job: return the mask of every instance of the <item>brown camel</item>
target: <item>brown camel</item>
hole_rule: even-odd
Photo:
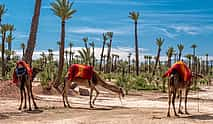
[[[26,86],[28,97],[29,107],[29,111],[33,110],[31,108],[31,103],[30,99],[31,99],[30,97],[32,97],[32,99],[34,105],[35,109],[39,109],[38,108],[34,99],[34,97],[32,91],[32,83],[37,74],[38,73],[43,70],[39,69],[40,68],[32,68],[32,77],[30,78],[29,74],[25,71],[28,71],[22,66],[17,66],[15,70],[16,70],[17,79],[19,84],[20,91],[21,101],[20,105],[18,109],[21,110],[22,108],[23,98],[23,93],[24,95],[24,106],[23,108],[25,109],[27,108],[26,103],[26,93],[25,88]]]
[[[173,74],[169,77],[168,88],[168,102],[169,106],[168,107],[168,111],[167,116],[170,117],[170,111],[171,97],[172,95],[172,103],[175,116],[180,116],[176,113],[175,104],[176,93],[179,92],[179,106],[178,113],[180,114],[184,114],[181,110],[182,94],[183,91],[185,91],[185,114],[189,114],[187,110],[187,98],[190,87],[193,83],[192,82],[192,78],[196,76],[197,77],[198,77],[202,78],[203,76],[198,74],[192,73],[192,77],[191,79],[187,81],[183,81],[182,78],[179,73],[175,73]]]
[[[82,76],[79,76],[75,77],[75,73],[77,72],[75,66],[76,68],[76,64],[75,64],[68,68],[72,70],[72,75],[74,75],[72,79],[70,80],[68,76],[65,77],[64,84],[64,88],[62,94],[63,99],[64,107],[71,107],[68,101],[67,94],[68,94],[68,90],[72,84],[73,81],[75,85],[76,84],[81,86],[85,86],[89,88],[90,88],[90,98],[89,105],[90,103],[90,108],[93,108],[94,103],[95,105],[95,100],[96,100],[99,94],[99,92],[96,87],[98,85],[102,86],[103,87],[119,94],[119,97],[121,94],[123,98],[124,96],[124,94],[123,89],[114,85],[111,85],[107,83],[102,79],[101,78],[93,69],[91,70],[92,76],[92,77],[89,81],[89,79],[82,78]],[[92,98],[93,90],[97,91],[95,97],[92,102]],[[79,66],[78,64],[77,66]]]

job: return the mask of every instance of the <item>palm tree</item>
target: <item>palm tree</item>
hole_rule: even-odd
[[[128,58],[128,71],[130,75],[131,69],[130,70],[131,61],[131,55],[133,54],[129,53]]]
[[[157,65],[159,62],[161,49],[162,45],[163,45],[164,39],[163,40],[160,36],[160,38],[157,38],[156,41],[157,47],[158,45],[158,50],[155,64],[153,72],[152,76],[153,74],[154,76],[156,71]]]
[[[188,59],[188,65],[190,69],[191,67],[191,59],[193,55],[192,54],[188,54],[184,56]]]
[[[93,65],[94,67],[95,65],[95,52],[94,47],[95,49],[95,44],[93,40],[91,44],[90,42],[89,44],[92,48],[93,52],[92,53]]]
[[[23,43],[21,43],[22,52],[22,56],[24,56],[25,52],[25,44]]]
[[[6,13],[7,9],[6,9],[4,4],[0,4],[0,25],[1,27],[2,16]]]
[[[86,51],[88,48],[87,44],[88,40],[88,37],[85,37],[82,39],[85,45]]]
[[[1,55],[2,59],[2,76],[4,79],[5,75],[5,60],[4,56],[5,52],[5,47],[6,33],[9,29],[9,24],[4,24],[2,25],[1,26],[1,30],[2,44],[1,43],[2,47],[2,51],[1,49],[2,57]]]
[[[206,71],[205,71],[207,75],[209,71],[208,66],[209,68],[208,63],[209,65],[208,58],[208,53],[204,56],[206,56]]]
[[[72,51],[73,44],[70,40],[69,47],[70,48],[69,55],[69,63],[71,66],[72,58],[72,53],[71,55]]]
[[[100,61],[100,65],[99,70],[102,71],[102,66],[103,56],[105,44],[106,44],[107,36],[104,32],[103,35],[103,43],[101,55]]]
[[[184,45],[180,43],[180,44],[177,45],[179,52],[178,61],[182,60],[181,59],[182,52],[184,48]]]
[[[135,53],[136,57],[135,55],[136,61],[136,74],[139,75],[139,57],[138,44],[138,40],[137,29],[137,25],[139,17],[139,12],[133,12],[135,11],[129,13],[129,18],[130,18],[134,21],[135,29],[135,51],[136,55]]]
[[[169,47],[166,53],[168,58],[167,65],[167,67],[171,67],[171,58],[174,53],[174,48],[173,47]]]
[[[192,53],[193,57],[193,71],[195,71],[195,61],[196,63],[195,58],[195,50],[197,47],[197,45],[196,44],[192,44],[191,47],[193,50],[193,55]]]
[[[151,64],[152,56],[147,56],[147,58],[149,62],[149,66],[148,67],[149,73],[151,73]]]
[[[11,44],[13,39],[14,39],[13,35],[12,34],[13,31],[15,30],[14,25],[9,25],[8,30],[9,30],[9,34],[6,39],[6,41],[8,44],[9,56],[8,57],[10,60],[10,56],[12,51],[12,44]]]
[[[91,59],[92,57],[90,50],[89,48],[87,52],[87,50],[82,48],[81,50],[78,50],[78,54],[79,53],[82,60],[82,63],[87,65]]]
[[[65,58],[66,58],[65,62],[67,65],[67,69],[69,67],[68,64],[68,52],[69,51],[65,50]]]
[[[111,71],[110,62],[111,54],[110,56],[111,52],[112,42],[113,32],[107,32],[107,35],[110,40],[109,44],[108,45],[107,61],[107,72],[109,73]]]
[[[59,90],[58,87],[60,84],[62,74],[63,70],[64,62],[64,53],[65,31],[65,21],[73,17],[71,16],[77,11],[73,9],[72,8],[73,2],[70,3],[69,0],[56,0],[55,2],[51,3],[51,8],[55,15],[59,17],[60,19],[61,17],[61,34],[60,47],[59,64],[58,71],[58,75],[56,79],[54,87]]]
[[[40,12],[41,4],[42,0],[36,0],[34,10],[34,14],[32,20],[31,26],[30,33],[28,41],[26,50],[24,58],[25,59],[27,63],[31,65],[33,52],[34,52],[35,45],[36,43],[36,39],[38,27],[39,22]]]

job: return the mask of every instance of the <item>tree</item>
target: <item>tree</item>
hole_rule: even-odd
[[[193,55],[192,53],[193,57],[193,71],[197,70],[196,69],[195,64],[196,66],[195,61],[196,63],[195,58],[195,50],[197,47],[197,45],[196,44],[192,44],[191,47],[193,50]]]
[[[184,56],[188,59],[188,65],[190,69],[191,67],[191,59],[193,55],[192,54],[188,54]]]
[[[161,49],[162,45],[163,45],[164,39],[163,40],[160,36],[160,38],[157,38],[156,41],[157,47],[158,45],[158,50],[155,64],[153,72],[152,76],[153,74],[154,76],[156,71],[157,65],[159,62]]]
[[[130,67],[131,63],[130,64],[131,60],[131,55],[133,54],[129,53],[128,58],[128,71],[129,75],[131,71]]]
[[[71,65],[72,61],[72,50],[73,44],[70,40],[69,47],[70,48],[69,55],[69,65]]]
[[[86,53],[87,54],[88,54],[86,57],[89,57],[89,51],[90,52],[87,44],[88,42],[88,37],[85,37],[82,39],[85,45]],[[88,60],[85,62],[89,62],[84,64],[87,64],[91,65],[90,59],[89,58],[85,58]]]
[[[205,71],[206,70],[205,72],[208,76],[209,68],[209,64],[208,60],[209,62],[208,57],[208,53],[204,56],[206,56],[206,67]]]
[[[99,70],[102,71],[102,64],[104,51],[105,43],[106,45],[107,36],[104,32],[103,35],[103,42],[101,56],[100,61],[100,65]]]
[[[174,48],[173,47],[169,47],[166,53],[168,58],[167,65],[168,68],[172,67],[171,66],[171,60],[172,56],[174,53]]]
[[[23,43],[21,43],[22,52],[22,56],[24,56],[25,52],[25,44]]]
[[[138,40],[137,29],[137,25],[139,17],[139,12],[133,12],[135,11],[129,13],[129,18],[130,18],[134,21],[135,29],[135,51],[136,55],[135,53],[136,57],[135,55],[136,63],[136,74],[139,75],[139,57],[138,44]]]
[[[107,58],[107,72],[110,73],[111,69],[110,64],[111,52],[112,42],[113,32],[107,32],[107,35],[110,41],[108,45],[108,49]]]
[[[95,44],[93,40],[91,44],[90,42],[89,44],[92,48],[93,52],[92,53],[93,65],[94,67],[95,65],[95,49],[94,51],[95,47]]]
[[[60,84],[63,70],[64,62],[64,53],[65,31],[65,26],[66,20],[70,19],[76,11],[77,10],[72,9],[73,2],[70,3],[69,0],[56,0],[56,1],[51,3],[51,8],[55,15],[59,17],[61,20],[61,32],[60,49],[59,62],[58,73],[57,77],[55,81],[54,87],[59,90],[58,87]]]
[[[1,27],[2,16],[6,13],[7,9],[6,9],[4,4],[0,4],[0,25]]]
[[[34,50],[36,42],[36,39],[38,27],[39,22],[40,12],[41,4],[42,0],[36,0],[34,10],[34,14],[32,20],[31,26],[30,33],[28,41],[26,50],[25,54],[24,59],[27,63],[31,65],[32,59],[32,57]]]
[[[2,76],[4,79],[5,75],[5,57],[4,59],[5,51],[5,47],[6,33],[9,29],[9,24],[5,24],[1,25],[1,30],[2,44],[1,43],[2,47],[1,54],[2,52],[1,56],[2,54],[1,58],[2,56]]]
[[[10,60],[10,56],[12,52],[12,41],[14,38],[12,34],[13,31],[15,30],[14,25],[9,25],[8,30],[9,30],[9,34],[6,39],[6,41],[8,44],[9,55],[8,57]]]
[[[184,48],[184,44],[183,46],[181,43],[177,45],[179,52],[178,61],[182,60],[181,59],[182,52]]]

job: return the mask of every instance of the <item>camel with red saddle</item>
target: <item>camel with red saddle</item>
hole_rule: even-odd
[[[119,94],[119,97],[121,94],[123,98],[124,96],[124,94],[123,89],[114,85],[109,84],[104,81],[94,70],[92,66],[87,66],[78,64],[74,64],[69,67],[67,75],[65,78],[64,83],[64,88],[62,94],[63,99],[64,107],[71,107],[68,100],[67,96],[68,92],[68,90],[70,87],[72,83],[74,83],[80,86],[85,86],[89,88],[90,88],[90,99],[89,103],[91,108],[93,108],[94,103],[95,105],[95,100],[96,100],[99,94],[99,92],[96,86],[99,85],[111,91]],[[92,96],[94,89],[96,92],[96,93],[95,97],[92,102]]]
[[[187,110],[187,98],[190,87],[192,84],[192,78],[196,76],[203,78],[202,77],[202,76],[198,74],[192,73],[189,68],[188,68],[184,62],[180,61],[178,61],[162,76],[165,77],[169,76],[168,89],[168,105],[169,103],[168,109],[167,116],[170,117],[170,109],[171,99],[175,116],[180,116],[176,113],[175,104],[176,93],[179,92],[180,97],[179,100],[179,106],[178,113],[183,114],[183,112],[181,110],[182,95],[182,91],[185,91],[185,114],[189,114]],[[172,99],[171,98],[172,96]]]
[[[27,107],[26,104],[26,94],[25,87],[27,90],[28,99],[29,105],[29,111],[33,110],[31,108],[31,96],[32,98],[32,99],[35,109],[39,109],[38,108],[34,99],[34,97],[32,91],[32,83],[37,74],[41,71],[42,71],[41,69],[37,68],[30,68],[30,66],[24,61],[19,61],[16,63],[16,67],[13,74],[13,83],[15,83],[20,89],[21,102],[19,108],[20,111],[22,109],[23,97],[24,94],[24,109],[28,108]]]

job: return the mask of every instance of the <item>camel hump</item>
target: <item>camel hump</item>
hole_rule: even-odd
[[[68,79],[71,80],[74,78],[79,78],[91,80],[93,75],[93,66],[90,66],[78,64],[74,64],[70,66],[68,70]]]

